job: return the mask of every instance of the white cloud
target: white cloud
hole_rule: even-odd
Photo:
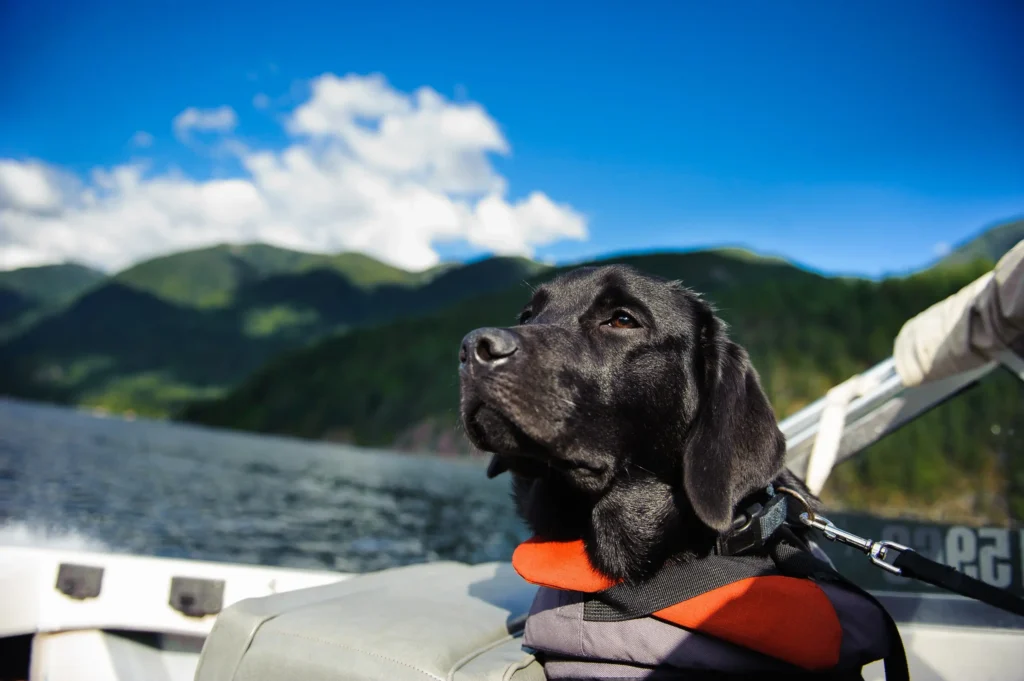
[[[254,96],[253,101],[253,106],[258,109],[263,109],[267,108],[270,104],[270,98],[265,93],[259,93]]]
[[[144,131],[137,131],[133,136],[131,140],[133,145],[140,148],[147,148],[151,146],[154,140],[153,136],[149,133]]]
[[[217,108],[204,110],[193,107],[189,107],[176,116],[171,123],[177,138],[184,142],[188,142],[191,131],[195,130],[203,132],[218,132],[225,133],[233,131],[237,124],[237,117],[235,111],[230,106],[222,106]]]
[[[586,239],[586,221],[577,211],[535,190],[522,200],[509,201],[505,181],[493,168],[488,155],[509,153],[509,145],[499,127],[478,103],[449,101],[428,87],[409,94],[395,90],[380,75],[339,77],[328,74],[313,80],[311,95],[286,118],[284,125],[292,140],[281,150],[251,149],[230,135],[223,147],[236,155],[245,173],[236,179],[197,180],[178,173],[150,174],[140,165],[96,169],[86,182],[74,182],[65,173],[36,161],[0,160],[0,245],[0,268],[71,259],[114,270],[160,253],[221,243],[260,241],[297,249],[326,252],[357,250],[409,269],[423,269],[438,263],[437,242],[463,241],[494,253],[532,255],[536,247],[563,239]],[[187,109],[174,120],[175,133],[187,141],[191,130],[230,133],[238,123],[232,108],[207,110]]]
[[[940,242],[935,244],[933,248],[934,255],[938,257],[943,257],[947,255],[952,251],[952,247],[948,243],[944,242]]]
[[[20,162],[8,159],[0,159],[0,211],[15,211],[31,215],[47,214],[59,211],[62,205],[61,189],[58,172],[37,161]]]

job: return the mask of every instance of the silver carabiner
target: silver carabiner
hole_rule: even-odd
[[[798,516],[804,524],[821,532],[828,540],[837,542],[854,548],[866,554],[875,565],[893,574],[902,575],[902,570],[885,560],[890,550],[898,552],[913,550],[908,547],[889,541],[877,541],[857,535],[837,527],[828,518],[805,511]]]
[[[893,549],[898,553],[913,550],[908,547],[891,541],[878,541],[872,543],[871,548],[869,553],[871,562],[893,574],[902,575],[902,570],[891,563],[885,560],[888,550]]]

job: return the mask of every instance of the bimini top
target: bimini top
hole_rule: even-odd
[[[892,357],[830,389],[826,396],[779,423],[787,441],[787,466],[807,483],[812,492],[821,492],[835,464],[850,457],[984,377],[1002,364],[1024,381],[1024,239],[1001,258],[995,268],[945,300],[940,301],[906,322],[895,340]]]
[[[977,368],[998,359],[1006,351],[1016,349],[1018,355],[1024,342],[1024,239],[1001,258],[995,268],[948,298],[937,303],[911,319],[903,326],[894,343],[895,364],[904,386],[909,387],[945,378]]]

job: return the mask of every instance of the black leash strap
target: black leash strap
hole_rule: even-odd
[[[994,607],[1019,615],[1024,616],[1024,599],[1004,590],[962,573],[949,566],[933,561],[910,549],[901,550],[892,562],[893,566],[899,569],[901,574],[985,603]]]
[[[894,574],[917,579],[1014,614],[1024,616],[1024,598],[971,577],[950,567],[927,558],[906,546],[888,541],[877,541],[859,536],[837,527],[828,519],[809,510],[799,515],[802,524],[818,530],[828,539],[857,549],[868,555],[873,564]]]

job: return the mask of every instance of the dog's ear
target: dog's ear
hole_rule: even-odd
[[[743,497],[770,483],[782,466],[785,454],[785,439],[778,427],[772,407],[745,350],[725,336],[725,324],[701,301],[698,305],[700,340],[696,348],[695,376],[701,392],[697,413],[688,433],[683,452],[684,488],[694,510],[702,522],[721,533],[730,527],[735,507]]]

